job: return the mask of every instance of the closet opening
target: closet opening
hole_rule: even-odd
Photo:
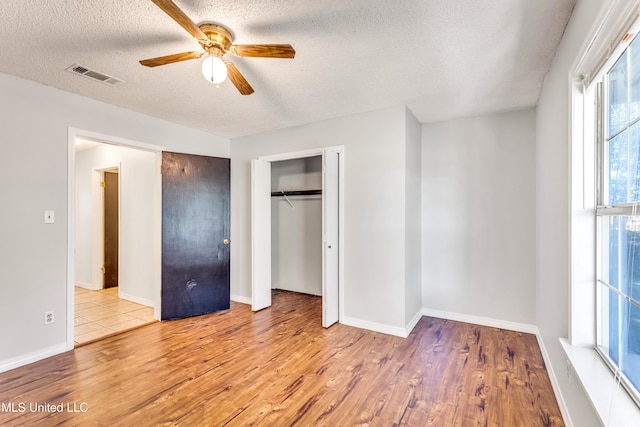
[[[322,295],[322,156],[311,157],[271,162],[271,289],[281,290],[318,296]]]
[[[343,147],[333,147],[306,151],[265,156],[251,161],[251,197],[252,311],[258,311],[271,306],[271,293],[277,290],[320,296],[322,307],[322,327],[328,327],[342,319],[343,277],[343,203],[342,178],[344,174]]]

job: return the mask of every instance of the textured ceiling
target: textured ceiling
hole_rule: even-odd
[[[202,77],[199,59],[153,68],[142,67],[137,60],[188,51],[201,51],[197,41],[149,0],[27,0],[0,2],[0,71],[229,138],[399,105],[408,105],[420,122],[432,122],[533,106],[537,101],[541,86],[576,0],[322,0],[173,0],[195,23],[214,22],[230,28],[236,43],[291,43],[296,50],[296,59],[238,58],[228,54],[255,90],[254,94],[242,97],[228,80],[217,89]],[[64,71],[75,63],[126,81],[113,88]]]

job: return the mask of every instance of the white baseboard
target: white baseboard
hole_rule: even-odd
[[[73,347],[69,348],[65,342],[64,344],[60,344],[14,358],[3,361],[0,361],[0,373],[4,372],[26,365],[36,362],[40,360],[60,354],[74,349]]]
[[[423,315],[433,317],[475,324],[484,326],[493,327],[520,332],[535,334],[539,333],[536,325],[508,321],[478,316],[459,313],[423,308],[422,313]]]
[[[408,337],[411,332],[415,327],[422,317],[423,315],[422,311],[418,311],[414,317],[406,327],[405,330],[405,337]]]
[[[155,305],[154,301],[148,299],[135,296],[120,292],[119,291],[118,298],[133,302],[139,304],[151,307],[155,307]]]
[[[233,301],[241,303],[250,305],[252,304],[252,300],[251,297],[247,297],[238,295],[230,295],[230,300]]]
[[[75,281],[74,284],[74,285],[82,288],[85,289],[93,291],[101,289],[102,288],[92,285],[94,284],[79,281]]]
[[[395,327],[387,325],[374,322],[367,321],[359,319],[345,317],[339,321],[344,325],[356,327],[386,334],[406,338],[408,335],[406,328],[399,327]]]
[[[573,425],[568,408],[563,396],[552,364],[541,335],[538,329],[536,333],[537,341],[549,376],[553,391],[559,406],[564,423],[568,427],[573,427]]]

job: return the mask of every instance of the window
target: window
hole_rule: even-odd
[[[638,206],[640,199],[640,37],[635,37],[605,74],[597,91],[598,115],[597,125],[598,149],[597,173],[598,177],[596,250],[597,258],[597,349],[624,384],[636,401],[640,402],[640,213]]]

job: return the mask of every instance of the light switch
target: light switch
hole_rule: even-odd
[[[54,222],[54,211],[47,210],[45,211],[44,212],[44,223],[47,224],[53,224]]]

